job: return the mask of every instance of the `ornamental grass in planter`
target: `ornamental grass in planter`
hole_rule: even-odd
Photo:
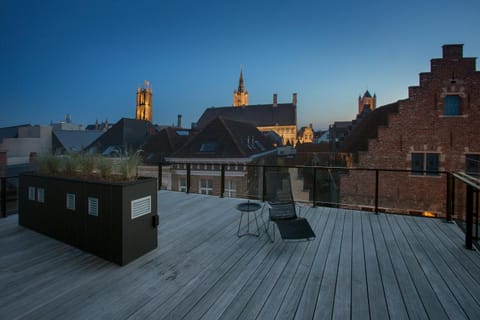
[[[141,160],[137,155],[118,160],[107,159],[96,155],[83,154],[79,155],[71,154],[67,155],[53,155],[38,157],[36,163],[37,172],[20,175],[19,224],[121,265],[125,264],[156,248],[158,219],[157,210],[157,182],[155,178],[140,178],[136,176],[136,167]]]

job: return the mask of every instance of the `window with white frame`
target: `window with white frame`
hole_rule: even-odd
[[[213,188],[213,181],[210,179],[200,179],[199,184],[199,193],[208,195],[212,194]]]
[[[236,197],[236,183],[234,180],[230,179],[231,180],[226,180],[224,192],[225,196],[230,197]]]
[[[179,179],[179,185],[178,190],[181,192],[187,192],[187,179],[184,177]]]

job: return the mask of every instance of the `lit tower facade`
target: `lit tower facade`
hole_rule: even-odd
[[[359,96],[358,101],[358,114],[360,114],[366,109],[370,109],[370,111],[373,111],[376,107],[376,94],[372,95],[374,96],[372,97],[368,90],[364,93],[363,97]]]
[[[152,87],[146,79],[145,82],[145,87],[143,88],[138,87],[136,97],[136,119],[141,120],[146,120],[152,122]]]
[[[245,90],[244,86],[243,73],[241,69],[240,76],[238,90],[234,90],[233,97],[233,106],[236,107],[243,106],[247,106],[248,104],[248,91]]]

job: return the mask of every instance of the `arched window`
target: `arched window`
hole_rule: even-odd
[[[459,115],[461,114],[460,110],[461,98],[457,95],[449,95],[444,98],[444,115],[447,115],[452,116]]]

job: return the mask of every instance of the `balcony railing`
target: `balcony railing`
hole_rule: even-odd
[[[181,191],[189,193],[202,193],[224,197],[251,198],[261,200],[265,199],[266,171],[271,170],[289,170],[295,199],[300,202],[308,203],[314,206],[327,206],[358,209],[366,211],[398,213],[420,215],[431,217],[447,217],[447,172],[413,172],[409,170],[308,166],[228,164],[182,163],[170,163],[156,167],[141,167],[138,174],[143,175],[147,171],[149,176],[157,176],[160,182],[158,188],[174,191]]]
[[[247,198],[261,200],[265,200],[266,171],[271,170],[288,170],[291,176],[294,195],[296,201],[316,206],[327,206],[366,211],[414,215],[437,218],[443,218],[448,222],[454,220],[466,233],[466,248],[472,248],[472,243],[478,240],[478,198],[479,183],[465,182],[465,175],[455,174],[443,171],[418,171],[395,169],[334,167],[313,166],[263,165],[241,164],[170,163],[154,168],[150,167],[151,173],[156,171],[160,182],[159,188],[190,193],[203,193],[223,197]],[[232,180],[236,188],[232,193]]]
[[[222,197],[231,197],[264,200],[266,188],[266,171],[271,170],[289,170],[295,201],[314,206],[326,206],[366,211],[416,215],[430,217],[443,218],[447,221],[455,220],[460,227],[465,231],[466,237],[465,243],[467,248],[471,248],[478,239],[478,222],[480,181],[465,174],[442,172],[413,172],[409,170],[308,166],[239,164],[174,163],[155,166],[140,166],[137,174],[141,176],[153,176],[158,178],[160,189],[190,193],[202,193]],[[5,218],[8,213],[17,211],[18,185],[18,176],[0,177],[0,215]]]

